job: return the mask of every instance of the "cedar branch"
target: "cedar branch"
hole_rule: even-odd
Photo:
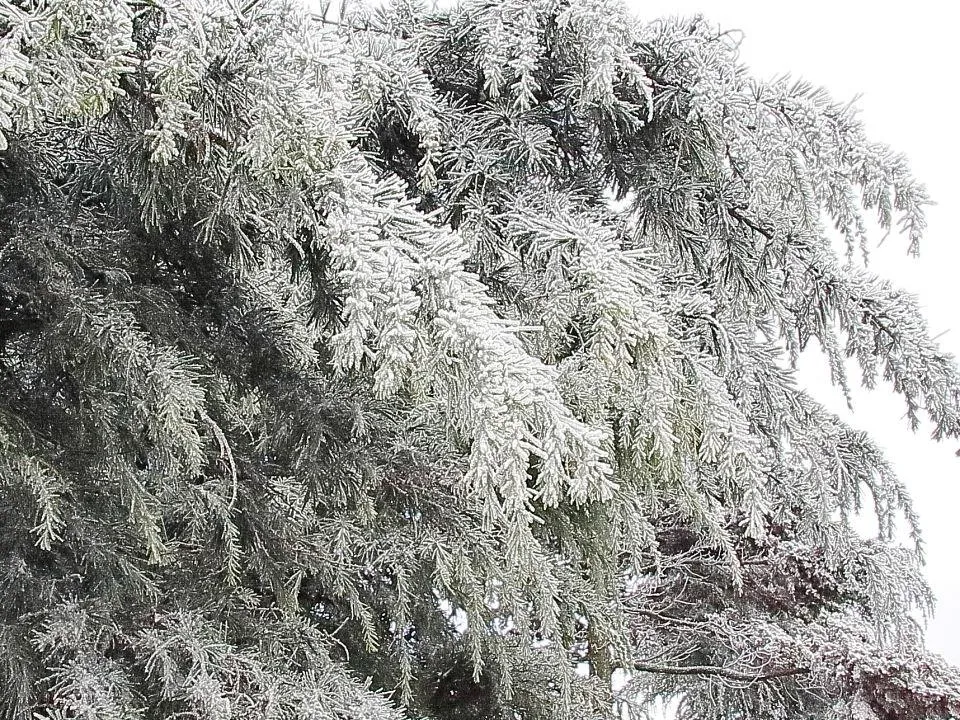
[[[766,681],[798,675],[809,674],[811,669],[805,667],[793,668],[787,668],[766,672],[749,673],[718,666],[679,666],[657,665],[641,663],[635,663],[633,667],[636,671],[642,672],[663,674],[684,675],[716,676],[743,682],[755,682]]]

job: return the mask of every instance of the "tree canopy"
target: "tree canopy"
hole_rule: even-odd
[[[738,61],[735,40],[701,18],[640,22],[614,0],[467,0],[441,11],[407,0],[377,10],[352,6],[336,21],[293,0],[0,0],[0,700],[0,714],[37,720],[282,719],[324,720],[640,718],[649,702],[673,699],[679,718],[846,718],[904,720],[960,716],[960,672],[925,650],[919,618],[933,606],[922,572],[922,542],[908,495],[873,441],[829,412],[797,383],[793,364],[811,340],[821,347],[835,382],[846,388],[849,357],[867,386],[886,381],[904,398],[913,429],[928,421],[937,438],[960,439],[960,375],[930,335],[915,300],[868,270],[871,225],[902,231],[909,253],[919,250],[927,198],[900,155],[866,137],[854,110],[804,82],[755,79]],[[856,532],[858,513],[876,516],[875,536]]]

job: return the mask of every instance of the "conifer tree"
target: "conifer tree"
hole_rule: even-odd
[[[870,215],[918,251],[927,197],[900,155],[866,138],[853,110],[803,82],[755,80],[739,63],[732,39],[701,19],[641,23],[614,0],[469,0],[442,12],[410,0],[377,11],[355,6],[334,22],[293,0],[0,0],[0,714],[9,718],[112,720],[295,718],[314,720],[638,718],[656,698],[674,699],[679,718],[946,718],[960,715],[960,672],[925,650],[916,614],[930,612],[917,517],[880,449],[798,387],[792,364],[812,339],[823,349],[835,381],[846,389],[846,359],[855,360],[867,387],[884,380],[903,396],[912,426],[928,420],[937,438],[960,438],[960,381],[954,361],[933,342],[914,299],[867,269]],[[859,512],[876,515],[875,538],[853,529]],[[913,536],[913,547],[897,544],[897,522]]]

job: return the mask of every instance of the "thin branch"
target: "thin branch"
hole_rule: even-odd
[[[404,36],[383,29],[369,26],[363,27],[358,26],[339,21],[329,20],[322,16],[317,14],[312,14],[311,17],[316,22],[325,25],[334,26],[341,30],[357,32],[370,32],[384,34],[402,38]]]
[[[727,207],[727,211],[729,215],[752,230],[766,237],[769,241],[773,241],[775,236],[773,230],[759,223],[741,212],[739,208],[733,207]]]
[[[792,676],[810,674],[810,669],[805,667],[780,669],[768,672],[747,673],[718,666],[677,666],[657,665],[641,663],[635,663],[633,667],[636,671],[661,674],[686,675],[716,676],[743,682],[752,682],[767,681]]]
[[[629,612],[645,617],[667,623],[700,629],[704,627],[703,623],[688,620],[664,615],[652,610],[637,608],[631,608]]]

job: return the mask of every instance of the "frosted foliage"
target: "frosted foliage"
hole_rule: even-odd
[[[296,0],[37,1],[0,3],[0,585],[0,715],[11,718],[388,720],[640,718],[663,700],[682,718],[914,720],[960,716],[960,674],[924,648],[921,621],[934,605],[922,572],[923,540],[908,494],[875,444],[799,388],[792,363],[814,339],[839,386],[849,389],[848,364],[867,387],[887,383],[906,400],[908,423],[949,441],[960,439],[960,383],[954,361],[932,340],[915,300],[868,270],[871,216],[918,251],[927,197],[902,157],[866,137],[854,111],[805,83],[756,81],[739,63],[733,38],[702,19],[641,21],[613,0],[470,0],[442,10],[411,0],[384,7],[322,3],[315,16]],[[861,513],[876,517],[875,537],[854,530]]]
[[[13,130],[15,123],[30,127],[47,120],[101,116],[108,111],[112,101],[123,92],[117,84],[122,74],[135,71],[135,47],[131,37],[133,14],[131,7],[125,2],[76,0],[68,2],[39,2],[29,11],[5,3],[3,10],[7,30],[0,42],[0,147],[7,147],[6,132]]]

